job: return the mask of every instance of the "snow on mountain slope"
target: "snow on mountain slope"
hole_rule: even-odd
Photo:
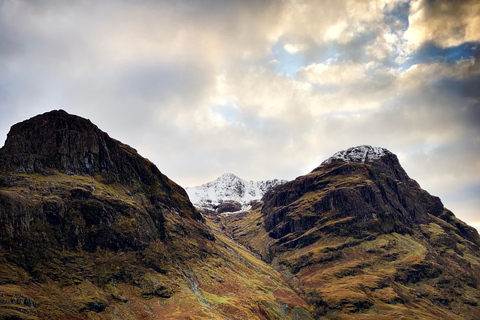
[[[250,209],[253,202],[260,200],[267,191],[276,186],[284,183],[288,181],[279,179],[260,181],[246,181],[231,173],[226,173],[215,180],[199,186],[185,188],[191,202],[201,210],[215,213],[230,212],[245,211]]]
[[[366,162],[370,162],[374,160],[379,159],[387,154],[391,154],[391,152],[384,148],[378,147],[374,147],[367,145],[363,145],[354,147],[344,150],[337,152],[323,163],[330,163],[334,161],[355,162],[360,162],[364,163]]]

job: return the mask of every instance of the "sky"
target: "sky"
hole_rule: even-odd
[[[178,0],[174,1],[148,0],[34,0],[0,0],[0,140],[4,141],[13,124],[54,109],[60,109],[89,119],[112,137],[132,146],[143,156],[155,163],[163,173],[183,187],[198,185],[212,180],[228,171],[248,181],[278,178],[291,180],[312,170],[337,151],[363,144],[387,148],[398,156],[407,173],[461,219],[480,229],[480,4],[477,0],[383,0],[373,1],[345,0],[306,1],[296,0]]]

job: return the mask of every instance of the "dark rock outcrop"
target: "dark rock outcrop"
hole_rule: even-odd
[[[218,206],[216,209],[216,213],[219,214],[223,213],[236,212],[240,211],[242,208],[242,204],[236,201],[222,201]]]
[[[290,233],[303,233],[317,225],[322,224],[328,217],[328,221],[344,221],[328,228],[340,235],[348,235],[361,238],[374,234],[397,232],[409,234],[415,225],[427,223],[432,219],[428,215],[441,216],[445,209],[439,198],[428,194],[414,180],[410,179],[400,164],[396,156],[387,150],[381,156],[368,159],[364,162],[339,159],[329,159],[310,173],[278,187],[265,195],[262,209],[265,219],[264,224],[271,237],[278,239]],[[480,243],[472,228],[464,225],[468,239]]]
[[[4,146],[0,150],[0,167],[4,173],[36,173],[44,175],[49,175],[59,173],[70,175],[100,175],[106,184],[119,183],[134,187],[139,185],[147,191],[151,197],[158,197],[160,188],[166,195],[157,199],[166,205],[179,207],[181,211],[200,219],[190,202],[183,199],[187,197],[185,190],[164,176],[154,164],[139,155],[136,150],[112,138],[88,120],[68,113],[62,110],[48,112],[12,126]]]

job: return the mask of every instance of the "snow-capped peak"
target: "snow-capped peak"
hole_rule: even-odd
[[[287,182],[279,179],[260,181],[246,181],[231,173],[225,173],[215,180],[199,186],[185,188],[191,202],[199,208],[204,209],[216,210],[222,203],[229,202],[237,202],[242,209],[236,211],[250,210],[252,201],[260,200],[267,191],[278,185]]]
[[[367,162],[371,162],[374,160],[379,159],[386,155],[392,153],[385,148],[379,147],[375,147],[368,145],[363,145],[361,146],[353,147],[348,149],[337,152],[323,163],[330,163],[334,161],[355,162],[361,162],[363,163]]]

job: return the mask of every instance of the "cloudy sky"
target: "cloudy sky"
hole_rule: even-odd
[[[132,0],[72,1],[46,0],[0,0],[0,140],[4,141],[11,125],[54,108],[88,118],[113,137],[132,146],[156,164],[162,172],[184,187],[211,181],[224,172],[232,172],[247,180],[278,178],[293,179],[312,170],[336,151],[363,144],[385,147],[396,154],[411,177],[430,193],[440,196],[446,206],[469,224],[480,227],[480,2],[443,0],[388,0],[368,1],[346,0],[304,1],[217,0],[177,1]]]

